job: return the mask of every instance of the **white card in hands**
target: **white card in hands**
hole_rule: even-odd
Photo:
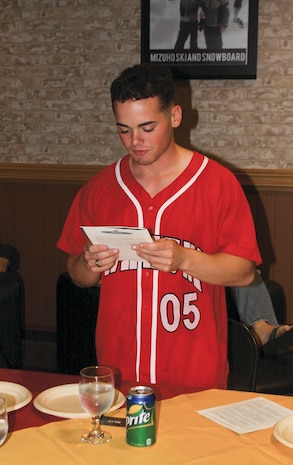
[[[119,260],[140,261],[146,261],[137,256],[135,251],[131,249],[131,246],[143,242],[152,242],[152,238],[149,232],[146,228],[127,227],[119,226],[80,226],[83,230],[90,241],[94,244],[104,244],[110,247],[119,249]]]

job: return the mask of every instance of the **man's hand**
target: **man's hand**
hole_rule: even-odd
[[[110,269],[114,266],[119,256],[119,252],[118,249],[111,249],[106,245],[92,245],[89,241],[85,246],[82,254],[78,255],[69,255],[67,262],[67,270],[75,284],[81,287],[89,287],[97,285],[99,282],[101,277],[101,273]]]
[[[144,259],[149,262],[152,268],[162,271],[166,272],[170,272],[175,271],[181,267],[185,253],[186,249],[176,243],[176,241],[169,239],[163,239],[155,240],[155,241],[151,243],[144,243],[133,245],[132,249],[136,251],[138,256]]]
[[[153,269],[166,272],[171,272],[181,270],[188,275],[207,283],[215,285],[230,286],[246,286],[250,284],[254,278],[255,274],[255,264],[249,260],[240,257],[225,253],[209,254],[195,249],[182,247],[175,240],[167,239],[160,239],[150,243],[144,243],[133,245],[132,248],[137,252],[138,256],[149,262]]]
[[[94,245],[90,243],[87,243],[84,248],[84,259],[89,269],[94,272],[103,272],[108,270],[112,268],[115,264],[119,256],[119,249],[111,249],[106,245]]]

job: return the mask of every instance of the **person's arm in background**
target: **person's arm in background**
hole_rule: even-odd
[[[0,272],[6,272],[8,267],[9,261],[6,257],[0,257]]]

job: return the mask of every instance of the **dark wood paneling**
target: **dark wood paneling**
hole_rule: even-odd
[[[293,239],[293,194],[289,195],[285,193],[279,193],[276,200],[275,207],[274,216],[272,224],[273,234],[275,239],[274,244],[274,248],[276,260],[272,267],[271,272],[272,277],[280,282],[285,287],[288,308],[287,311],[287,317],[288,321],[293,322]]]
[[[66,262],[65,254],[57,249],[55,245],[59,235],[71,202],[79,187],[71,185],[19,183],[0,183],[0,216],[1,220],[0,227],[0,241],[13,244],[20,250],[21,256],[20,272],[24,280],[26,300],[26,329],[55,331],[56,323],[56,294],[55,290],[57,278],[61,272],[65,270]]]
[[[2,163],[0,171],[0,179],[13,182],[28,182],[39,183],[71,184],[75,185],[84,183],[91,177],[98,172],[104,169],[106,165],[82,165],[62,164]],[[281,191],[293,190],[293,170],[287,169],[240,169],[229,163],[225,164],[238,178],[241,184],[247,186],[256,186],[261,189],[267,189]]]
[[[39,182],[27,181],[16,182],[0,181],[0,241],[12,243],[19,248],[21,255],[21,261],[20,272],[24,279],[26,295],[26,329],[31,330],[39,330],[54,331],[56,326],[56,282],[60,273],[65,270],[66,258],[64,254],[56,248],[55,244],[62,228],[67,212],[73,198],[82,182],[70,183],[59,181]],[[262,271],[265,277],[270,277],[280,282],[285,290],[288,308],[287,321],[293,323],[293,297],[292,293],[293,271],[292,233],[293,191],[279,191],[275,188],[271,191],[263,188],[259,191],[251,185],[245,188],[255,220],[259,243],[264,263],[262,267]]]
[[[269,277],[279,282],[283,287],[285,291],[287,304],[287,322],[293,322],[293,292],[292,288],[293,278],[293,191],[283,192],[262,190],[258,191],[254,188],[246,188],[245,191],[251,207],[255,221],[259,246],[261,251],[263,262],[261,267],[262,273],[265,278]]]

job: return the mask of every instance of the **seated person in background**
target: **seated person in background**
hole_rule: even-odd
[[[16,270],[19,266],[19,253],[17,249],[11,245],[0,243],[0,272],[5,272],[9,270]]]
[[[230,288],[230,292],[237,307],[237,311],[241,322],[247,325],[261,347],[263,348],[263,352],[267,354],[274,354],[280,349],[288,349],[293,346],[293,326],[278,323],[268,290],[259,272],[256,272],[255,279],[249,286],[243,287],[236,287]]]
[[[8,273],[6,272],[16,271],[19,266],[19,253],[17,249],[11,245],[0,243],[0,328],[0,367],[16,368],[20,368],[21,362],[19,352],[20,352],[18,344],[21,330],[21,326],[18,320],[19,311],[15,309],[20,303],[18,295],[18,289],[16,285],[15,273]]]

